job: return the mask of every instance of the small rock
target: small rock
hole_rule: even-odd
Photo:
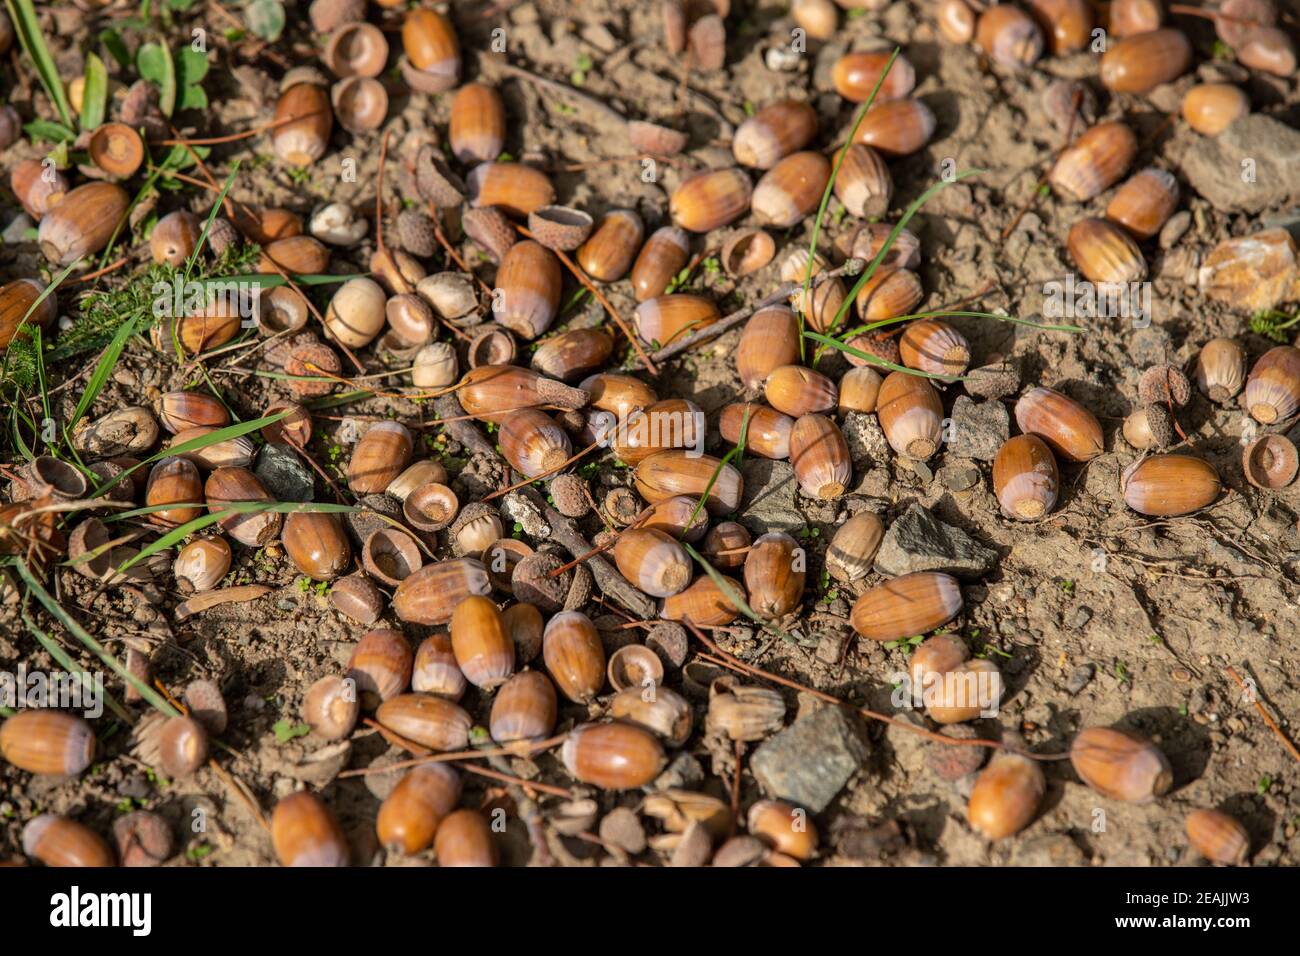
[[[1171,345],[1170,333],[1158,325],[1153,324],[1146,328],[1136,330],[1128,338],[1128,353],[1134,364],[1139,367],[1166,362]]]
[[[1297,270],[1297,256],[1296,243],[1285,229],[1273,229],[1224,241],[1210,251],[1198,273],[1198,287],[1209,297],[1246,312],[1271,308],[1300,294],[1300,274]]]
[[[868,465],[886,462],[890,459],[889,445],[874,413],[848,412],[844,418],[842,430],[853,463]]]
[[[24,242],[28,231],[34,228],[34,222],[24,213],[19,213],[11,220],[0,235],[0,239],[6,245],[14,245]]]
[[[1072,625],[1075,629],[1081,629],[1087,625],[1093,616],[1093,612],[1088,606],[1079,606],[1076,610],[1073,618]]]
[[[823,663],[833,666],[839,663],[852,635],[847,629],[837,628],[823,633],[817,645],[815,652],[816,658]]]
[[[502,504],[502,512],[507,518],[521,526],[524,533],[535,539],[542,540],[550,537],[551,529],[540,510],[526,497],[516,492],[512,492],[504,497]]]
[[[1216,209],[1233,212],[1257,212],[1293,200],[1300,192],[1300,183],[1292,172],[1300,163],[1300,132],[1263,113],[1252,113],[1236,121],[1217,137],[1199,137],[1183,158],[1182,170],[1193,190],[1209,201]]]
[[[824,810],[860,767],[867,757],[867,748],[857,728],[843,710],[837,707],[820,707],[766,741],[755,751],[751,760],[751,770],[764,791],[774,797],[788,800],[816,814]]]
[[[296,454],[287,446],[268,443],[259,452],[254,469],[254,473],[274,499],[279,501],[310,502],[314,500],[314,481],[312,473]]]
[[[625,807],[617,807],[602,818],[599,827],[599,836],[603,841],[624,851],[631,855],[636,855],[644,851],[647,844],[645,832],[636,813]]]
[[[655,790],[679,789],[696,789],[704,782],[705,776],[703,765],[694,755],[682,753],[676,756],[668,766],[655,780],[653,786]]]
[[[987,750],[983,747],[954,745],[943,745],[931,742],[926,746],[926,765],[940,778],[950,782],[958,780],[978,770],[983,764],[987,756]],[[972,739],[976,737],[975,731],[967,725],[959,724],[942,728],[940,735],[957,739]]]
[[[744,494],[742,505],[741,523],[756,536],[769,532],[782,531],[791,533],[804,527],[805,523],[797,504],[798,485],[791,465],[785,461],[775,461],[752,456],[743,464]]]
[[[980,544],[962,530],[939,521],[928,509],[913,503],[904,514],[891,524],[881,544],[875,560],[875,569],[884,574],[894,576],[920,571],[943,571],[963,577],[976,578],[988,573],[996,565],[997,553]]]
[[[1160,231],[1158,241],[1161,249],[1168,250],[1174,247],[1185,234],[1191,225],[1192,219],[1190,212],[1186,210],[1180,210],[1167,221]]]
[[[1081,692],[1093,678],[1095,669],[1091,663],[1085,663],[1075,667],[1071,673],[1066,685],[1067,693],[1073,696]]]
[[[957,457],[991,461],[995,458],[998,450],[1010,435],[1009,414],[1005,406],[999,401],[976,402],[966,396],[957,396],[953,406],[951,436],[948,441],[948,453]]]
[[[970,490],[978,484],[981,476],[978,468],[972,465],[956,461],[946,463],[939,471],[937,476],[941,484],[950,491],[958,492]]]

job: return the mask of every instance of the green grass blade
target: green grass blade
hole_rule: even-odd
[[[108,88],[108,77],[105,63],[94,53],[87,53],[80,119],[82,131],[90,131],[99,127],[104,121]]]
[[[32,61],[42,85],[50,99],[54,104],[64,125],[71,130],[74,126],[73,116],[57,69],[45,43],[34,3],[30,0],[5,0],[10,19],[24,49]]]
[[[212,225],[222,207],[239,171],[240,161],[235,160],[230,173],[209,213],[200,237],[186,263],[184,276],[188,279],[194,266],[206,245]]]
[[[762,618],[751,608],[743,594],[738,593],[734,583],[718,572],[690,543],[682,542],[684,548],[732,603],[748,618],[763,629],[773,631],[786,641],[793,641],[789,634],[774,624]]]
[[[736,455],[743,455],[744,448],[747,441],[747,433],[750,417],[749,409],[747,406],[742,422],[742,427],[738,442],[719,462],[715,468],[704,490],[688,518],[682,533],[682,537],[689,531],[711,492],[722,471]]]
[[[64,431],[64,435],[71,436],[74,427],[91,407],[102,391],[106,384],[136,326],[136,320],[133,318],[118,328],[110,343],[105,349]]]
[[[818,333],[807,331],[804,336],[820,343],[823,348],[829,347],[864,360],[870,364],[911,375],[951,383],[965,380],[965,376],[950,376],[927,372],[898,365],[872,354],[853,347],[837,339]]]
[[[21,613],[24,622],[38,642],[45,648],[64,671],[73,677],[82,688],[89,692],[93,690],[93,684],[88,686],[84,676],[88,673],[78,666],[60,645],[34,622],[24,606]],[[116,699],[105,691],[104,704],[126,724],[132,723],[133,719]]]

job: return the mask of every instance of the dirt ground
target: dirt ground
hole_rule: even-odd
[[[831,505],[796,496],[813,558],[795,642],[774,641],[746,626],[715,632],[722,648],[816,689],[889,712],[891,674],[905,667],[906,652],[853,637],[846,624],[853,593],[821,574],[824,545],[846,516],[866,508],[891,521],[916,502],[998,553],[994,571],[965,585],[961,635],[1002,667],[1009,686],[999,719],[969,724],[981,738],[1018,730],[1035,752],[1061,752],[1081,727],[1118,724],[1147,734],[1172,760],[1176,782],[1169,796],[1140,807],[1106,800],[1079,783],[1068,762],[1045,763],[1049,792],[1037,820],[1016,838],[990,845],[964,822],[969,783],[948,784],[929,766],[934,745],[898,729],[865,723],[869,761],[818,817],[823,865],[1200,865],[1182,829],[1186,812],[1202,806],[1228,809],[1250,829],[1253,865],[1300,864],[1300,770],[1227,669],[1253,681],[1266,708],[1283,720],[1300,710],[1299,542],[1300,485],[1265,493],[1246,484],[1239,465],[1246,412],[1194,396],[1181,421],[1190,440],[1220,471],[1226,492],[1214,506],[1188,518],[1149,520],[1123,507],[1118,473],[1137,456],[1118,435],[1142,369],[1160,360],[1183,366],[1210,337],[1235,336],[1255,359],[1274,343],[1249,332],[1246,315],[1205,299],[1188,276],[1214,243],[1258,228],[1261,217],[1224,213],[1184,188],[1193,226],[1171,250],[1144,244],[1153,279],[1151,328],[1099,319],[1080,334],[1046,332],[980,318],[953,318],[980,364],[996,353],[1019,357],[1023,383],[1049,385],[1083,402],[1104,424],[1107,452],[1086,467],[1062,463],[1062,503],[1042,522],[1014,523],[1000,515],[986,462],[956,461],[944,451],[918,470],[893,457],[856,470],[850,494]],[[1041,90],[1055,77],[1096,77],[1092,53],[1048,58],[1016,77],[937,37],[930,3],[896,2],[877,13],[845,18],[833,41],[813,44],[794,72],[768,70],[763,53],[791,25],[785,2],[734,3],[725,70],[689,78],[734,127],[754,108],[783,97],[810,98],[821,118],[818,149],[840,141],[853,115],[829,84],[830,65],[848,48],[900,45],[918,72],[916,93],[936,114],[939,129],[925,150],[889,164],[895,185],[890,221],[935,181],[944,159],[987,171],[940,192],[912,221],[923,248],[924,309],[984,293],[967,307],[1041,321],[1043,285],[1071,271],[1064,236],[1081,215],[1102,215],[1106,197],[1081,205],[1040,196],[1006,239],[1002,235],[1031,197],[1061,137],[1040,108]],[[83,607],[94,587],[66,570],[58,574],[62,597],[115,653],[129,636],[156,641],[155,676],[171,689],[199,676],[219,682],[232,713],[222,761],[266,811],[304,781],[320,789],[345,826],[361,860],[383,860],[372,830],[378,806],[396,775],[335,779],[339,769],[401,759],[377,734],[361,729],[341,758],[309,761],[323,745],[311,735],[277,741],[276,723],[297,724],[303,692],[320,675],[342,669],[361,630],[308,589],[278,547],[236,549],[235,582],[270,584],[272,594],[176,623],[169,612],[118,589]],[[89,773],[69,782],[35,777],[0,764],[0,859],[19,854],[21,825],[37,812],[65,812],[105,834],[124,809],[153,808],[173,822],[179,841],[173,865],[271,865],[271,841],[225,780],[206,767],[183,781],[162,781],[131,755],[122,727],[101,736],[102,755]],[[562,80],[589,59],[582,89],[636,116],[673,118],[680,68],[663,47],[658,3],[600,0],[575,4],[537,0],[488,17],[485,3],[455,4],[462,47],[483,50],[503,27],[511,62]],[[667,197],[687,164],[728,165],[731,157],[715,116],[689,110],[690,152],[648,183],[637,160],[600,163],[627,152],[618,129],[467,56],[465,76],[498,80],[510,119],[506,151],[551,166],[588,164],[552,174],[561,201],[591,211],[634,206],[652,228],[666,221]],[[219,178],[242,163],[231,197],[254,206],[282,205],[306,215],[325,199],[373,210],[380,134],[352,137],[336,128],[332,151],[298,183],[272,161],[266,136],[215,148],[208,165]],[[275,81],[247,82],[270,63],[243,60],[224,46],[206,84],[214,110],[180,118],[199,137],[269,119]],[[1164,115],[1180,97],[1160,90],[1152,97],[1103,96],[1099,114],[1132,122],[1141,146],[1134,168],[1156,163],[1175,172],[1198,134]],[[658,386],[661,396],[688,396],[711,415],[743,394],[730,357],[738,331],[669,364]],[[95,415],[192,383],[179,366],[134,342],[91,412]],[[738,282],[717,271],[700,271],[692,283],[731,308],[769,293],[785,252],[807,245],[811,221],[780,234],[774,264]],[[424,419],[427,405],[373,398],[322,412],[312,447],[327,468],[339,468],[337,432],[345,415]],[[417,95],[391,104],[392,143],[414,129],[446,130],[449,97]],[[0,667],[52,665],[11,606],[0,613]],[[1300,120],[1297,83],[1254,75],[1245,85],[1255,108],[1295,126]],[[214,375],[239,414],[253,417],[288,393],[274,379]],[[734,756],[699,733],[686,748],[704,768],[703,789],[727,799]],[[593,866],[611,859],[589,842],[550,834],[551,850],[561,862]],[[554,754],[508,761],[519,776],[572,786]],[[74,76],[88,21],[49,40],[65,76]],[[34,273],[36,247],[21,243],[0,249],[5,277]],[[529,840],[514,815],[502,846],[504,862],[526,863]],[[374,231],[360,247],[335,254],[331,272],[365,271]],[[313,41],[300,19],[277,46],[284,55],[310,54]],[[467,779],[466,805],[490,805],[504,798],[487,780]],[[950,491],[944,475],[972,463],[981,473],[973,489]],[[1182,22],[1201,58],[1214,41],[1210,24]],[[458,448],[431,428],[418,433],[428,450],[456,459]],[[613,305],[628,316],[636,303],[625,281],[606,290]],[[163,198],[205,212],[208,195],[192,190]],[[3,173],[37,150],[21,143],[0,157]],[[603,809],[640,804],[635,793],[597,795]],[[55,417],[70,415],[80,388],[58,390]],[[763,795],[747,768],[740,778],[742,806]],[[596,324],[603,314],[588,298],[569,321]],[[94,361],[90,355],[52,373],[56,386]],[[594,484],[627,482],[626,470],[605,468]],[[561,707],[561,725],[588,717],[586,707]],[[492,270],[467,240],[462,247],[485,278]],[[196,807],[209,815],[206,834],[187,827]],[[340,181],[341,160],[357,159],[356,182]],[[787,691],[790,714],[816,704]],[[398,198],[391,164],[384,197],[395,209]],[[828,241],[853,223],[848,217],[827,227]],[[1269,213],[1300,225],[1300,209]],[[465,706],[486,720],[473,688]],[[713,432],[711,453],[728,448]],[[947,388],[945,409],[962,390]]]

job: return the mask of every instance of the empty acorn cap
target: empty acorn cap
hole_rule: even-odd
[[[593,217],[578,208],[550,204],[528,214],[528,228],[536,241],[553,250],[570,251],[576,250],[586,241],[594,226]]]
[[[746,230],[735,236],[726,243],[722,250],[722,264],[728,274],[737,278],[743,277],[761,269],[770,263],[775,254],[775,240],[763,229]]]
[[[420,149],[416,159],[415,172],[417,188],[422,196],[439,208],[453,208],[459,206],[464,200],[466,189],[465,183],[442,161],[435,147],[427,144]]]
[[[1300,461],[1295,445],[1282,434],[1263,435],[1251,442],[1243,451],[1243,471],[1252,485],[1265,489],[1275,489],[1287,486],[1295,479]]]

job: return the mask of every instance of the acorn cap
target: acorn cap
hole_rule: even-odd
[[[594,226],[594,218],[584,211],[573,207],[557,205],[547,205],[528,214],[528,228],[535,240],[552,250],[573,251],[579,248],[590,235]]]

